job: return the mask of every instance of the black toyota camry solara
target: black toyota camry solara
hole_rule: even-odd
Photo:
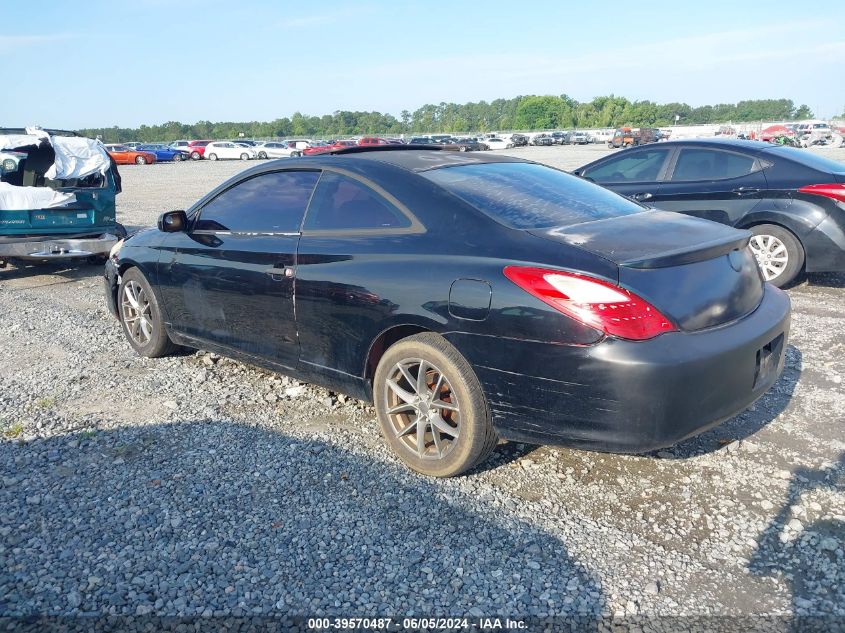
[[[115,248],[106,266],[106,297],[132,348],[146,357],[162,356],[181,346],[212,350],[373,402],[386,440],[408,466],[428,475],[449,476],[471,469],[493,450],[499,438],[617,452],[640,452],[671,445],[741,412],[773,385],[783,366],[791,306],[785,293],[764,282],[748,245],[750,233],[689,216],[648,209],[596,185],[547,166],[508,157],[386,146],[266,163],[242,173],[209,193],[188,210],[163,213],[156,228],[137,232]]]

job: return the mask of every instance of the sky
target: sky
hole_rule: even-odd
[[[477,101],[531,94],[566,94],[582,102],[607,94],[660,102],[684,102],[694,106],[760,98],[789,98],[825,119],[845,111],[845,7],[841,0],[795,2],[687,2],[559,1],[323,0],[313,3],[251,0],[87,0],[83,2],[0,0],[0,87],[0,126],[38,125],[58,128],[131,127],[175,121],[268,121],[294,114],[323,115],[339,110],[375,110],[399,115],[428,103]]]

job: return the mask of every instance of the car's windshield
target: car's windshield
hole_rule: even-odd
[[[512,228],[525,229],[566,226],[601,219],[642,212],[644,208],[608,190],[561,171],[533,163],[508,162],[456,166],[421,172],[421,175],[436,183],[498,221]]]

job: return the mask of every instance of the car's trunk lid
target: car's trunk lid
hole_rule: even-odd
[[[749,314],[759,305],[763,295],[763,281],[753,255],[747,246],[750,233],[705,220],[664,211],[646,211],[639,213],[557,228],[530,231],[533,235],[579,247],[604,257],[618,266],[618,282],[651,303],[684,330],[691,331],[724,324]]]

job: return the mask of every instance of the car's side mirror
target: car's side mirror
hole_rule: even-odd
[[[185,231],[188,225],[188,221],[186,213],[184,210],[176,210],[162,213],[158,220],[158,229],[163,232],[180,232]]]

